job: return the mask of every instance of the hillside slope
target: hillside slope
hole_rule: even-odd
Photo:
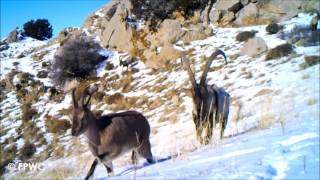
[[[222,57],[215,61],[208,75],[208,82],[223,86],[230,93],[232,100],[230,115],[224,139],[220,141],[216,135],[210,145],[202,147],[197,141],[191,115],[192,109],[192,101],[189,90],[190,86],[187,74],[180,65],[171,70],[155,71],[149,68],[141,61],[128,70],[119,66],[119,56],[126,55],[106,48],[103,53],[109,53],[109,59],[102,63],[97,70],[98,79],[93,82],[99,84],[101,96],[94,97],[92,101],[92,109],[103,114],[115,111],[134,109],[143,113],[148,119],[152,127],[151,140],[153,154],[159,159],[173,156],[172,160],[146,167],[136,171],[136,177],[149,179],[170,177],[178,179],[201,177],[212,178],[248,178],[253,177],[259,179],[302,177],[317,179],[319,168],[319,82],[319,44],[308,46],[295,46],[295,53],[279,58],[266,61],[266,52],[254,58],[239,55],[243,44],[236,41],[236,36],[240,31],[253,30],[258,32],[256,36],[261,37],[270,49],[286,42],[279,34],[269,35],[265,30],[266,25],[241,28],[221,28],[213,27],[214,35],[206,39],[185,44],[178,42],[174,47],[179,50],[188,50],[198,79],[199,78],[207,58],[217,47],[223,50],[228,57],[228,64],[224,65]],[[9,49],[1,51],[1,83],[3,90],[1,94],[1,147],[8,155],[6,161],[22,161],[26,159],[44,163],[45,171],[36,173],[32,172],[6,171],[5,177],[9,179],[18,176],[40,178],[44,176],[55,177],[82,177],[88,169],[93,158],[88,151],[84,137],[78,138],[71,137],[69,115],[71,100],[70,93],[56,90],[48,77],[39,75],[43,71],[47,72],[59,44],[51,41],[41,42],[28,38],[20,42],[9,44]],[[281,24],[286,27],[282,33],[287,34],[294,32],[294,28],[308,26],[312,16],[301,13],[299,16]],[[119,179],[132,177],[133,172],[120,174],[129,167],[129,154],[114,161],[116,174],[120,175]],[[31,157],[24,156],[26,142],[32,142],[36,149]],[[106,173],[101,165],[95,175],[97,179],[105,177]],[[305,57],[316,57],[316,64],[308,64]]]

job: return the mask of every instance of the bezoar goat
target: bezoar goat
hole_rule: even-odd
[[[198,140],[203,144],[208,144],[212,138],[213,128],[216,123],[220,123],[220,138],[222,138],[227,123],[229,111],[230,101],[230,96],[223,88],[216,85],[208,85],[206,81],[207,75],[211,65],[213,61],[218,55],[222,55],[227,63],[227,59],[225,53],[219,49],[212,53],[207,62],[199,83],[196,82],[194,73],[192,71],[188,60],[184,60],[185,58],[183,54],[182,61],[184,69],[188,72],[189,79],[191,83],[192,87],[191,89],[193,102],[193,120],[195,124]],[[202,137],[204,130],[207,130],[205,137]]]
[[[132,150],[132,162],[135,163],[137,155],[138,154],[144,158],[150,163],[154,163],[151,147],[149,139],[150,135],[150,126],[146,118],[140,113],[136,111],[128,111],[117,113],[113,113],[98,117],[90,110],[90,100],[94,92],[98,90],[97,86],[92,87],[88,86],[80,94],[80,98],[76,98],[76,87],[72,91],[73,112],[72,119],[72,136],[78,136],[83,133],[87,137],[90,151],[95,157],[90,169],[84,179],[89,179],[92,175],[98,162],[102,162],[106,169],[109,176],[113,176],[113,168],[112,161],[121,155]]]

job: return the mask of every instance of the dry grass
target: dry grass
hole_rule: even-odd
[[[46,177],[47,177],[52,180],[58,180],[65,179],[72,176],[72,175],[76,175],[74,173],[74,169],[71,167],[67,165],[63,166],[58,166],[53,169],[52,169],[46,173]]]
[[[260,114],[259,128],[263,129],[267,128],[272,125],[272,124],[274,120],[274,113],[272,111],[272,96],[268,96],[262,106]]]
[[[149,102],[148,106],[150,110],[156,109],[157,108],[161,106],[165,103],[163,99],[161,97],[157,97],[153,100],[149,100]]]
[[[310,75],[309,74],[305,74],[300,78],[305,79],[309,79],[310,77]]]
[[[282,44],[277,46],[276,47],[269,50],[266,56],[266,60],[268,60],[280,58],[286,56],[287,56],[292,53],[294,52],[293,46],[291,44],[287,43],[286,44]]]
[[[270,89],[261,89],[261,90],[257,92],[254,96],[255,97],[266,95],[268,95],[272,93],[274,91]]]
[[[317,103],[317,99],[314,99],[312,98],[307,100],[307,105],[311,106],[316,104]]]
[[[46,128],[49,133],[59,133],[64,134],[70,127],[71,129],[71,125],[69,121],[64,119],[58,119],[52,116],[46,115],[45,118],[45,124]]]

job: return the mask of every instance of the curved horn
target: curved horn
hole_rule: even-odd
[[[184,53],[181,57],[181,61],[184,68],[188,73],[189,77],[189,79],[191,82],[193,89],[196,89],[197,86],[196,81],[194,75],[194,74],[191,69],[190,67],[189,60],[184,60],[185,55]]]
[[[203,86],[205,84],[207,76],[207,74],[213,61],[218,55],[222,55],[224,58],[227,65],[227,58],[225,54],[222,50],[219,49],[214,52],[212,54],[209,58],[205,67],[205,69],[201,77],[200,84],[200,86]]]
[[[82,106],[86,107],[90,102],[92,95],[98,90],[98,86],[97,85],[93,86],[91,89],[90,86],[88,86],[84,89],[81,101],[82,105]],[[89,97],[85,103],[85,100],[87,95],[89,95]]]
[[[72,99],[73,105],[76,109],[78,106],[78,104],[75,98],[75,92],[76,88],[73,88],[72,93]]]

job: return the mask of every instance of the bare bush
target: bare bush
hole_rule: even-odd
[[[283,26],[276,24],[278,23],[272,23],[267,26],[266,27],[266,31],[270,34],[275,34],[284,27],[281,27]]]
[[[242,42],[246,41],[251,38],[255,36],[256,32],[254,31],[244,31],[239,33],[238,33],[236,37],[236,40],[240,42]]]
[[[50,75],[53,81],[57,85],[63,85],[66,81],[71,79],[78,78],[83,79],[87,77],[91,74],[98,64],[106,58],[105,56],[99,54],[99,51],[103,48],[99,44],[92,39],[88,37],[84,36],[79,37],[71,40],[66,43],[59,49],[55,55],[53,63],[51,67],[51,73]]]
[[[294,49],[292,45],[288,43],[284,44],[282,44],[278,46],[276,46],[276,47],[269,50],[266,57],[266,60],[268,60],[280,58],[288,55],[294,52]]]

